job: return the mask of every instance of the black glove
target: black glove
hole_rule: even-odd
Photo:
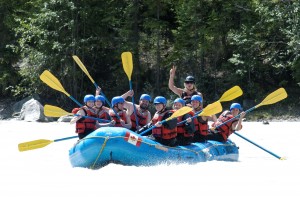
[[[147,124],[135,132],[138,134],[139,134],[145,131],[153,126],[153,124],[151,123],[149,123]],[[143,135],[149,135],[153,132],[150,131],[145,134]]]
[[[187,122],[183,125],[185,125],[184,128],[188,134],[192,134],[196,131],[193,119],[192,120],[191,122]],[[192,117],[190,114],[185,114],[182,118],[182,120],[186,120],[187,118]]]

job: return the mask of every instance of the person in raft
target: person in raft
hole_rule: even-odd
[[[97,90],[96,88],[95,103],[95,107],[94,105],[95,112],[97,116],[97,118],[105,120],[108,120],[112,122],[99,122],[99,125],[97,127],[113,126],[115,125],[115,121],[111,119],[110,115],[109,114],[109,108],[105,106],[105,100],[104,96],[100,95],[101,88],[98,86]]]
[[[138,105],[131,102],[127,101],[124,102],[124,108],[126,109],[127,113],[130,117],[130,118],[132,125],[131,129],[132,131],[136,131],[147,124],[151,121],[151,114],[149,110],[148,111],[151,100],[151,96],[147,94],[142,94],[140,97]],[[122,97],[125,101],[126,99],[126,98],[130,96],[131,98],[134,94],[134,92],[133,90],[129,90],[129,91],[123,94]],[[137,116],[138,126],[136,126],[136,125],[136,118]],[[136,111],[136,113],[133,112]],[[134,109],[135,107],[135,111]]]
[[[211,116],[198,116],[194,118],[195,130],[194,136],[193,138],[193,142],[204,142],[206,141],[206,137],[208,134],[209,127],[208,122],[209,121],[211,121],[216,122],[217,120],[216,114]],[[201,111],[203,109],[202,104],[202,97],[199,95],[193,95],[191,99],[191,102],[194,114]]]
[[[176,140],[177,134],[177,118],[175,118],[161,124],[161,120],[162,121],[170,117],[173,113],[173,111],[172,111],[166,107],[167,103],[167,101],[165,97],[161,96],[157,96],[154,100],[154,103],[156,111],[151,121],[152,125],[155,125],[155,128],[152,129],[152,135],[155,139],[158,142],[164,145],[173,147],[178,145],[177,144],[177,138]]]
[[[227,110],[222,113],[217,120],[217,121],[212,124],[212,128],[209,130],[213,133],[206,135],[206,140],[213,140],[221,142],[225,142],[228,138],[234,131],[238,131],[242,129],[242,121],[246,114],[246,112],[241,112],[239,115],[239,112],[243,110],[242,109],[241,105],[238,103],[232,103],[230,107],[230,110]],[[239,116],[238,120],[237,118],[238,114]]]
[[[192,107],[191,106],[191,97],[194,95],[199,95],[203,98],[202,94],[199,92],[197,90],[195,83],[195,78],[192,76],[187,76],[184,82],[184,88],[179,88],[174,85],[174,80],[175,76],[176,68],[174,65],[170,70],[170,75],[168,85],[170,90],[181,98],[185,100],[186,106]]]
[[[190,118],[194,116],[194,114],[192,111],[188,113],[181,116],[177,117],[177,132],[177,137],[176,137],[178,145],[182,145],[183,146],[191,144],[193,142],[193,138],[195,130],[195,127],[193,119]],[[178,98],[174,100],[173,105],[173,112],[174,112],[185,106],[185,102],[183,99],[179,98]],[[182,122],[185,121],[184,123],[180,124],[178,124]]]
[[[116,96],[112,98],[111,103],[112,107],[109,111],[109,114],[111,118],[115,121],[115,127],[123,127],[129,129],[131,128],[132,124],[129,116],[125,110],[124,111],[124,106],[125,100],[120,96]],[[118,116],[115,114],[116,112],[118,115]]]
[[[89,94],[84,96],[84,106],[80,107],[75,110],[79,110],[75,113],[79,115],[80,116],[76,116],[69,122],[72,124],[76,122],[76,131],[75,131],[78,135],[79,139],[81,139],[85,137],[92,132],[97,129],[98,121],[94,119],[86,118],[81,117],[83,116],[87,116],[96,118],[97,117],[94,107],[95,99],[94,95]]]

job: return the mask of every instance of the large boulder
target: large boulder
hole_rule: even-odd
[[[20,120],[29,121],[29,122],[33,122],[37,121],[42,122],[48,121],[48,120],[45,116],[43,112],[44,112],[44,108],[39,101],[38,101],[34,99],[31,99],[29,100],[23,104],[19,117]]]

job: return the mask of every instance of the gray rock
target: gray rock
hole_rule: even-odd
[[[34,99],[30,99],[30,100],[24,103],[21,110],[19,118],[21,120],[33,122],[36,121],[46,121],[45,117],[43,112],[44,110],[43,106],[38,101]]]

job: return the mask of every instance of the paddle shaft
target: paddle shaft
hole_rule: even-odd
[[[195,113],[195,115],[190,118],[193,119],[197,117],[198,117],[198,116],[203,110],[203,109]],[[178,123],[176,124],[178,125],[182,124],[186,122],[187,122],[188,119],[182,121]]]
[[[240,137],[254,145],[261,149],[270,154],[278,159],[282,160],[283,158],[270,151],[255,143],[247,138],[236,132],[234,132],[234,134]]]
[[[141,136],[150,131],[156,127],[154,124],[153,126],[144,131],[140,134]],[[163,120],[158,123],[162,124],[168,121],[167,119],[165,120]]]
[[[71,139],[78,138],[78,136],[70,136],[72,137],[67,137],[53,140],[53,142],[57,142]]]
[[[134,96],[132,96],[132,101],[134,112],[136,122],[136,126],[139,126],[138,119],[136,112],[136,108],[134,100]],[[131,80],[129,80],[130,90],[132,90],[132,84]]]
[[[237,118],[239,118],[241,113],[239,113],[239,114],[232,118],[217,126],[214,128],[218,128],[226,124],[227,123],[232,121],[236,119]],[[245,111],[245,113],[248,113],[258,107],[260,106],[257,105]]]
[[[94,120],[98,120],[100,122],[111,122],[108,120],[102,119],[89,116],[81,116],[84,118],[93,119]],[[73,115],[76,116],[80,116],[82,115],[76,114]]]
[[[72,99],[78,106],[82,107],[83,105],[80,103],[74,98],[70,95],[68,97]]]
[[[92,82],[96,89],[99,87],[94,80],[90,75],[86,68],[79,58],[76,56],[72,56],[75,61],[82,70],[89,78]],[[115,114],[118,118],[119,120],[120,118],[120,117],[117,113],[113,108],[111,105],[111,104],[107,98],[101,90],[100,93],[104,98],[106,102],[114,112]]]

